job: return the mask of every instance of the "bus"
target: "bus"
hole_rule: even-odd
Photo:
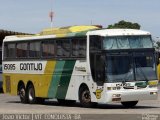
[[[2,49],[0,47],[0,56],[1,54],[0,60],[1,58],[0,63],[0,93],[3,92],[2,83]]]
[[[157,76],[160,83],[160,51],[158,50],[156,50],[156,55],[157,59],[156,57],[157,61]]]
[[[4,38],[3,45],[3,60],[2,64],[3,72],[3,87],[4,93],[8,93],[12,95],[19,95],[21,102],[31,104],[44,102],[45,99],[57,99],[59,103],[72,103],[79,102],[84,107],[91,107],[97,104],[119,103],[126,107],[134,107],[140,100],[156,100],[158,96],[158,87],[157,89],[158,82],[156,72],[156,62],[155,51],[150,33],[145,31],[132,29],[108,29],[100,28],[97,26],[69,26],[71,27],[57,28],[49,30],[45,30],[36,35],[30,36],[9,36]]]

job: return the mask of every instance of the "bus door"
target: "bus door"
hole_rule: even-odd
[[[95,72],[95,79],[98,85],[103,85],[103,84],[105,80],[105,57],[101,54],[95,54],[94,59],[94,66],[95,70],[94,68]]]

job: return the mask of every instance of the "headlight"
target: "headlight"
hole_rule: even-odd
[[[121,101],[121,94],[113,94],[112,97],[112,101],[116,102]]]
[[[120,87],[107,87],[107,90],[120,90],[122,88]]]

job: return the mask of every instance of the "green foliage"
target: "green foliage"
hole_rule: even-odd
[[[118,21],[120,22],[113,24],[115,25],[110,25],[106,28],[110,29],[121,28],[137,29],[140,29],[141,26],[137,23],[128,22],[123,20],[122,21]]]
[[[160,42],[158,40],[156,43],[156,47],[155,45],[156,49],[158,49],[159,51],[160,47]]]

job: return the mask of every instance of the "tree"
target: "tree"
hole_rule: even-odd
[[[160,50],[160,42],[158,41],[157,40],[155,47],[157,50]]]
[[[115,25],[110,25],[107,27],[108,29],[121,28],[125,28],[136,29],[140,29],[141,26],[137,23],[128,22],[123,20],[119,21],[120,22],[113,24]]]

